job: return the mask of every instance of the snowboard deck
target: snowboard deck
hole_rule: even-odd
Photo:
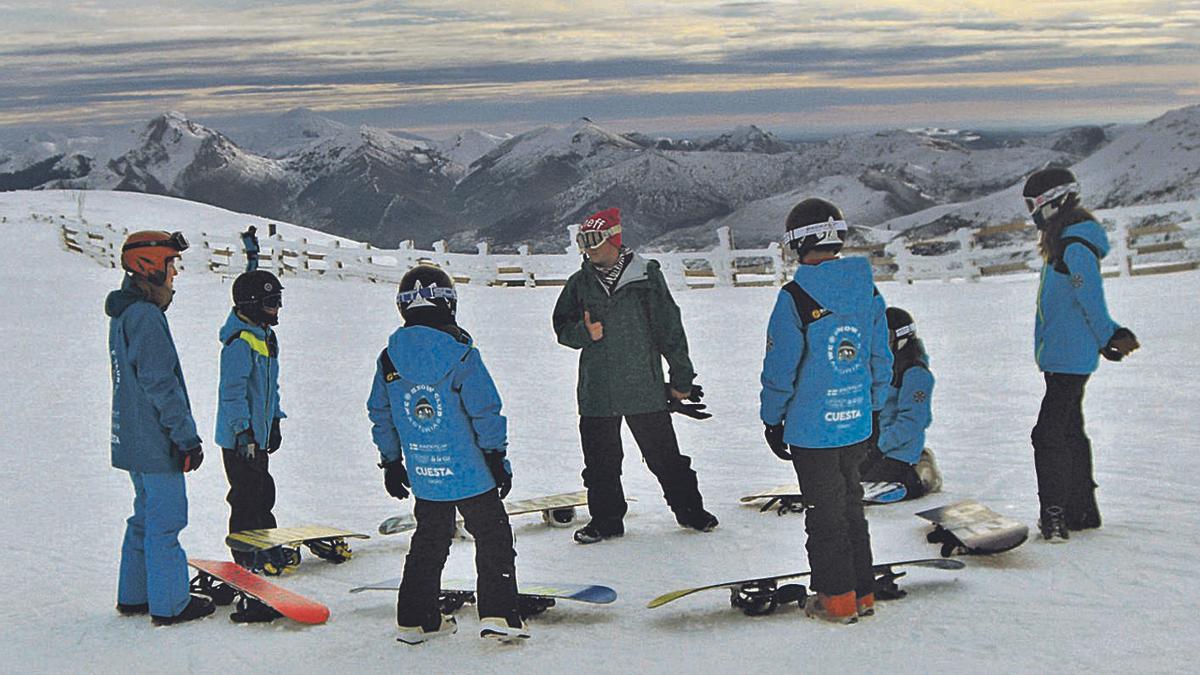
[[[975,500],[965,500],[944,506],[919,512],[916,515],[934,524],[934,528],[927,536],[927,542],[942,544],[941,556],[948,557],[957,552],[965,552],[971,554],[992,554],[1011,550],[1028,540],[1029,526],[997,513]]]
[[[267,550],[281,546],[294,546],[318,540],[332,540],[350,538],[369,539],[369,535],[339,529],[320,525],[304,525],[296,527],[261,529],[236,532],[227,536],[225,542],[231,549],[244,552],[254,552]]]
[[[727,589],[731,591],[731,605],[740,606],[735,600],[737,594],[751,587],[758,587],[771,594],[780,590],[779,582],[811,576],[811,571],[746,579],[718,583],[672,591],[659,596],[648,602],[647,607],[652,609],[699,592],[716,589]],[[903,571],[896,572],[896,568],[913,567],[924,567],[948,570],[957,570],[966,566],[962,561],[943,558],[928,558],[875,564],[873,570],[876,576],[876,592],[880,599],[891,599],[901,597],[906,593],[896,586],[895,581],[907,573]],[[788,599],[803,599],[806,592],[802,585],[794,592],[798,597]],[[746,611],[747,614],[766,613],[762,612]]]
[[[297,622],[312,625],[325,623],[331,612],[325,605],[271,583],[232,562],[188,558],[188,564],[197,570],[199,575],[204,575],[228,585],[241,594],[265,604],[283,616]]]
[[[552,512],[580,507],[587,505],[587,492],[584,490],[504,503],[506,512],[510,516],[539,512],[543,513],[549,523],[553,517]],[[378,529],[379,533],[384,535],[395,534],[411,531],[416,528],[416,519],[410,514],[388,518],[381,523]],[[551,522],[556,526],[568,527],[574,520],[573,516],[570,520]],[[464,520],[459,516],[456,526],[461,527]],[[633,497],[626,501],[637,501]]]
[[[787,512],[799,512],[803,510],[803,496],[797,483],[777,487],[741,497],[739,501],[743,504],[765,499],[766,503],[760,507],[761,513],[774,509],[781,515]],[[863,501],[865,505],[891,504],[902,500],[907,496],[907,490],[901,482],[862,482],[864,492]]]

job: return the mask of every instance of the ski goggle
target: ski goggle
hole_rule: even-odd
[[[1064,195],[1073,193],[1077,195],[1080,191],[1080,187],[1078,183],[1073,182],[1054,187],[1035,197],[1025,197],[1024,201],[1029,213],[1034,213],[1048,203]]]
[[[609,238],[618,234],[621,232],[621,226],[617,225],[604,230],[587,230],[578,232],[576,236],[576,242],[579,247],[585,249],[593,249],[599,246]]]
[[[434,285],[408,290],[398,292],[396,301],[398,305],[408,305],[414,302],[419,298],[423,298],[427,300],[432,300],[436,298],[442,298],[450,300],[456,300],[457,296],[456,291],[451,287],[441,287]]]
[[[826,221],[803,226],[786,232],[782,242],[785,247],[789,247],[792,242],[803,240],[806,236],[817,235],[825,235],[822,239],[833,238],[827,243],[840,243],[841,239],[837,233],[848,231],[848,224],[843,220],[835,220],[831,218]]]
[[[269,309],[277,309],[282,307],[282,297],[281,293],[273,293],[262,298],[261,303],[262,307]]]
[[[150,247],[169,247],[181,253],[189,248],[189,244],[184,235],[180,231],[176,231],[169,234],[168,238],[127,243],[122,248],[122,252],[137,248]]]

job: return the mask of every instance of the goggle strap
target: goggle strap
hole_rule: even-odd
[[[843,232],[848,231],[848,224],[843,220],[835,220],[831,218],[827,221],[803,226],[786,232],[783,243],[786,245],[812,235],[828,233],[831,230]]]
[[[908,335],[915,333],[915,325],[911,323],[896,328],[893,332],[895,338],[899,339]]]
[[[1035,198],[1026,198],[1026,204],[1030,212],[1036,211],[1046,204],[1064,195],[1073,193],[1080,194],[1080,187],[1077,182],[1073,182],[1053,187]]]
[[[457,296],[456,291],[452,288],[445,288],[437,286],[431,286],[418,289],[413,289],[397,292],[397,304],[408,304],[413,302],[419,297],[427,299],[443,298],[456,300]]]

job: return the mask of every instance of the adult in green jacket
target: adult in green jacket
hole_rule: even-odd
[[[585,258],[580,270],[569,278],[554,307],[553,322],[559,343],[581,351],[577,392],[584,465],[582,475],[587,492],[591,522],[575,533],[575,541],[587,544],[622,535],[626,503],[620,480],[623,452],[619,430],[624,417],[647,464],[662,486],[665,498],[680,525],[707,532],[719,524],[715,516],[705,510],[690,458],[680,453],[670,416],[671,409],[706,418],[683,400],[698,401],[702,393],[695,379],[678,306],[674,303],[657,262],[644,259],[621,244],[619,210],[607,209],[591,216],[581,227],[577,242]],[[664,380],[662,358],[669,365],[669,379]]]

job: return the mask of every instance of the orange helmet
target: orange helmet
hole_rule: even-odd
[[[182,233],[178,232],[169,233],[164,231],[139,231],[130,234],[123,245],[121,258],[122,268],[129,273],[146,279],[155,284],[162,284],[166,278],[166,269],[169,261],[180,256],[188,247],[188,243]]]

